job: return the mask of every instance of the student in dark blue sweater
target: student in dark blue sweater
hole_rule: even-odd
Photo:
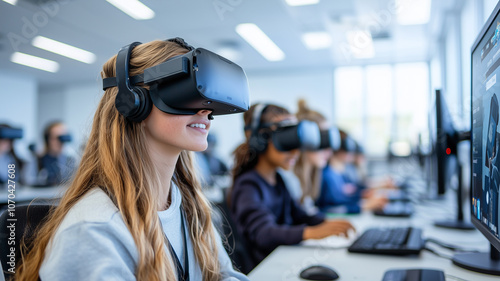
[[[285,109],[274,105],[257,104],[252,106],[244,115],[246,137],[247,141],[239,146],[235,151],[235,160],[233,173],[234,179],[233,186],[229,195],[229,203],[232,217],[237,225],[237,230],[247,241],[257,264],[280,245],[289,245],[296,244],[306,239],[318,239],[333,235],[348,235],[349,230],[353,229],[352,225],[346,220],[325,220],[322,215],[309,216],[291,197],[283,180],[277,171],[278,167],[289,171],[295,164],[300,153],[299,148],[278,150],[272,139],[275,131],[286,126],[297,123],[296,118]]]

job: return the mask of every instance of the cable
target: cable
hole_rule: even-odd
[[[426,250],[434,254],[439,257],[451,260],[452,258],[453,257],[448,255],[442,254],[430,248],[426,247],[424,247],[424,250]]]
[[[450,278],[453,280],[462,281],[468,281],[470,280],[463,279],[449,274],[445,274],[445,276],[447,279]]]
[[[468,252],[479,252],[479,251],[471,249],[461,248],[461,247],[446,243],[433,238],[427,238],[425,241],[425,243],[430,242],[442,247],[453,251]]]

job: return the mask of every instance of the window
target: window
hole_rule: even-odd
[[[427,125],[429,97],[429,68],[427,63],[423,62],[387,65],[371,65],[364,67],[340,67],[335,70],[334,78],[335,90],[335,114],[338,126],[344,129],[365,147],[365,152],[371,156],[387,156],[388,146],[391,141],[405,142],[409,144],[416,145],[418,133],[427,131]]]

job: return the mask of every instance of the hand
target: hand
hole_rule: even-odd
[[[387,204],[388,200],[387,197],[381,196],[373,196],[363,201],[362,205],[362,209],[365,210],[376,210],[383,209],[383,207]]]
[[[348,220],[336,219],[334,220],[326,220],[322,223],[318,225],[314,226],[309,226],[304,229],[303,236],[303,240],[312,239],[321,239],[333,235],[348,237],[349,235],[349,231],[355,231],[355,229]]]

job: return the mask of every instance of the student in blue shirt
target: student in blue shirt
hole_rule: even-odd
[[[212,223],[210,204],[203,195],[193,161],[193,151],[206,150],[212,110],[195,108],[187,115],[169,113],[162,109],[167,104],[162,100],[153,100],[153,93],[158,94],[156,90],[141,83],[134,83],[134,92],[127,92],[121,83],[107,86],[95,114],[92,129],[79,167],[71,184],[58,205],[37,233],[32,250],[23,255],[22,265],[17,269],[16,280],[120,280],[145,280],[149,281],[182,280],[199,280],[218,281],[249,280],[246,276],[234,270],[219,236]],[[171,58],[183,55],[193,50],[182,39],[176,38],[171,40],[132,44],[123,48],[118,55],[113,57],[106,62],[101,73],[102,77],[122,81],[128,81],[128,75],[135,77]],[[185,97],[188,93],[176,91],[168,94]],[[124,64],[117,64],[126,52]]]
[[[76,163],[75,159],[62,151],[67,142],[71,141],[71,135],[68,134],[66,127],[62,121],[53,121],[46,126],[44,130],[45,153],[38,159],[38,168],[39,170],[37,180],[37,185],[53,186],[65,183],[69,180],[75,171]]]
[[[335,150],[327,166],[323,169],[322,174],[321,192],[316,202],[317,206],[323,212],[346,213],[359,213],[363,210],[373,210],[383,208],[387,201],[386,196],[380,196],[370,190],[366,193],[365,187],[354,182],[345,174],[346,165],[352,162],[353,153],[355,149],[355,143],[345,132],[341,131],[341,144],[338,150]]]
[[[246,240],[250,246],[250,250],[258,263],[279,246],[297,244],[306,239],[318,239],[333,235],[343,235],[347,236],[349,231],[353,229],[352,225],[346,220],[327,220],[321,215],[308,215],[291,197],[281,175],[277,172],[278,168],[289,170],[295,165],[299,155],[299,149],[284,151],[278,150],[272,140],[273,133],[280,128],[297,122],[296,118],[284,108],[270,104],[258,104],[252,106],[244,115],[246,141],[234,151],[235,159],[233,172],[234,182],[229,194],[229,204],[232,217],[237,226],[237,230]]]

